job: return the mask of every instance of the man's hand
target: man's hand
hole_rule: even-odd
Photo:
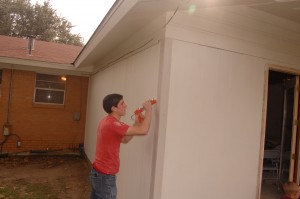
[[[143,107],[135,111],[135,123],[133,126],[129,127],[126,133],[126,135],[145,135],[148,133],[150,126],[151,122],[152,106],[152,105],[156,103],[156,100],[148,100],[143,103]],[[144,109],[145,110],[145,114],[141,115]]]
[[[138,126],[136,125],[140,125],[143,120],[144,120],[145,116],[143,112],[140,112],[142,113],[138,113],[140,114],[135,116],[135,121],[133,125]]]
[[[152,107],[152,105],[151,100],[148,100],[143,103],[143,108],[147,111],[151,111]]]

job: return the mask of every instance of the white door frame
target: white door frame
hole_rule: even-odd
[[[257,194],[257,198],[260,199],[261,194],[261,190],[263,166],[264,151],[265,135],[266,125],[267,109],[268,89],[269,70],[280,72],[292,74],[298,76],[300,76],[300,69],[295,69],[278,65],[270,64],[266,64],[265,69],[264,93],[263,98],[262,122],[261,132],[259,160],[259,165],[258,176],[257,181],[258,179]],[[300,173],[299,171],[298,173],[297,180],[299,183]],[[298,172],[299,170],[300,164],[300,162],[298,157]],[[298,114],[298,104],[297,107],[297,111],[296,111]],[[293,165],[293,168],[290,167],[290,169],[295,169]],[[295,115],[295,108],[294,110],[294,117]],[[297,131],[297,127],[295,131],[296,133]],[[298,102],[298,97],[297,100]]]

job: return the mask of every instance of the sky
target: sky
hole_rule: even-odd
[[[84,39],[84,44],[87,42],[103,19],[115,1],[116,0],[50,0],[50,3],[53,9],[55,9],[58,16],[64,17],[67,20],[72,23],[73,27],[71,32],[74,34],[80,34]],[[33,5],[37,2],[40,4],[43,4],[44,0],[30,0]]]

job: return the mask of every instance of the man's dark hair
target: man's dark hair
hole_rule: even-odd
[[[112,113],[112,110],[111,110],[113,106],[116,107],[117,107],[118,103],[123,99],[123,96],[120,94],[110,94],[106,96],[105,96],[103,100],[103,107],[106,113],[107,112],[108,114]]]

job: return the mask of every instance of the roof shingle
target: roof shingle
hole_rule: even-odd
[[[75,60],[83,48],[83,47],[71,45],[61,44],[58,43],[35,40],[34,45],[34,49],[29,56],[28,43],[28,39],[19,38],[1,35],[0,36],[0,57],[3,57],[20,59],[45,62],[63,64],[72,64]]]

